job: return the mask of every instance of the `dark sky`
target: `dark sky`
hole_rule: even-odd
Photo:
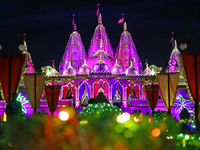
[[[100,2],[101,4],[100,9],[103,19],[103,23],[105,27],[113,49],[115,51],[122,32],[122,24],[118,25],[117,22],[121,17],[121,13],[125,13],[125,21],[127,22],[128,30],[131,33],[139,55],[144,67],[145,60],[148,58],[149,65],[154,64],[160,66],[166,67],[171,51],[171,46],[170,42],[171,36],[171,32],[175,32],[175,38],[179,44],[185,42],[187,43],[188,47],[187,52],[191,52],[200,51],[200,4],[198,1],[172,0],[123,0],[119,1],[113,0],[104,0],[100,1],[90,0],[30,0],[16,0],[11,1],[7,0],[3,1],[1,0],[0,5],[0,43],[3,47],[0,53],[19,53],[18,46],[23,40],[23,33],[27,34],[26,38],[28,49],[32,56],[33,62],[38,72],[42,66],[51,65],[54,58],[56,67],[58,69],[61,60],[68,40],[72,30],[72,14],[76,13],[76,20],[78,31],[81,35],[83,43],[87,53],[96,25],[97,27],[96,8],[96,4]]]

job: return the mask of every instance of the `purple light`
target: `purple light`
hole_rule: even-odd
[[[119,64],[121,65],[124,70],[128,69],[129,65],[130,65],[130,61],[133,61],[133,65],[134,67],[137,71],[137,73],[141,73],[142,71],[142,64],[141,62],[135,46],[134,42],[133,42],[131,34],[126,30],[128,29],[124,29],[124,32],[121,34],[120,41],[116,50],[115,58],[119,60]]]
[[[113,67],[115,63],[115,59],[110,56],[103,50],[98,50],[94,55],[88,58],[87,63],[90,68],[93,69],[96,63],[98,63],[99,60],[101,60],[107,64],[109,68],[112,68]]]
[[[80,34],[76,31],[73,31],[69,38],[69,40],[65,49],[65,53],[64,54],[61,62],[59,67],[61,75],[62,73],[63,75],[63,73],[67,68],[69,60],[70,62],[71,60],[71,64],[74,69],[78,72],[79,68],[83,63],[84,59],[86,59],[86,55],[84,46],[82,42]]]
[[[91,57],[100,49],[100,43],[101,43],[100,41],[102,40],[102,46],[105,52],[107,52],[108,55],[112,57],[113,57],[113,50],[111,46],[110,41],[107,35],[105,28],[102,24],[99,24],[96,28],[94,32],[94,34],[91,41],[90,47],[88,51],[88,56]]]
[[[26,55],[27,53],[27,61],[25,65],[25,68],[24,73],[31,74],[29,73],[34,73],[35,71],[34,72],[34,67],[32,61],[30,53],[27,52]]]
[[[109,69],[107,64],[101,60],[99,61],[98,61],[96,65],[94,67],[94,72],[109,72]]]
[[[118,63],[116,59],[116,62],[111,71],[111,73],[115,75],[124,73],[123,69],[122,68]]]

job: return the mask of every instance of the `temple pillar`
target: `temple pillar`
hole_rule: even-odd
[[[127,86],[123,87],[123,107],[127,107],[127,97],[126,99],[127,95],[127,87],[125,87]]]
[[[111,104],[112,104],[112,85],[109,85],[109,99],[108,99]]]
[[[112,85],[109,85],[109,100],[112,100]]]
[[[94,98],[94,89],[93,91],[94,88],[91,84],[90,94],[90,98]]]
[[[142,82],[139,82],[139,99],[143,99],[143,93]]]
[[[76,99],[75,106],[76,108],[80,106],[79,93],[79,86],[77,86],[75,87],[76,91]]]
[[[62,100],[63,96],[63,84],[60,90],[59,100]]]

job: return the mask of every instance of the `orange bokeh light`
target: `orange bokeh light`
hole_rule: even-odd
[[[161,134],[161,130],[158,128],[154,128],[151,130],[151,134],[153,137],[157,137]]]
[[[59,114],[59,116],[60,120],[65,121],[67,121],[69,118],[69,116],[68,112],[64,111],[61,111]]]

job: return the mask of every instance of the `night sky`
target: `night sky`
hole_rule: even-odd
[[[100,10],[103,20],[103,24],[105,27],[113,49],[115,53],[123,29],[122,24],[117,24],[117,21],[122,17],[121,14],[125,12],[125,20],[127,23],[128,30],[131,34],[144,68],[145,59],[148,59],[149,65],[153,64],[160,66],[166,67],[172,48],[170,42],[171,36],[171,32],[175,32],[175,38],[179,46],[180,43],[187,43],[188,47],[184,52],[200,52],[200,3],[196,1],[174,0],[156,0],[152,1],[146,0],[123,0],[119,1],[113,0],[105,0],[101,1],[89,0],[38,0],[16,0],[14,1],[4,0],[0,2],[0,43],[3,48],[0,53],[20,53],[17,46],[23,42],[23,33],[27,34],[26,39],[28,50],[32,57],[33,62],[38,72],[40,71],[41,66],[52,65],[52,60],[55,60],[56,69],[58,69],[69,37],[72,32],[72,14],[75,13],[78,32],[81,34],[82,39],[86,52],[88,51],[92,36],[97,25],[96,8],[96,3],[101,3]]]

